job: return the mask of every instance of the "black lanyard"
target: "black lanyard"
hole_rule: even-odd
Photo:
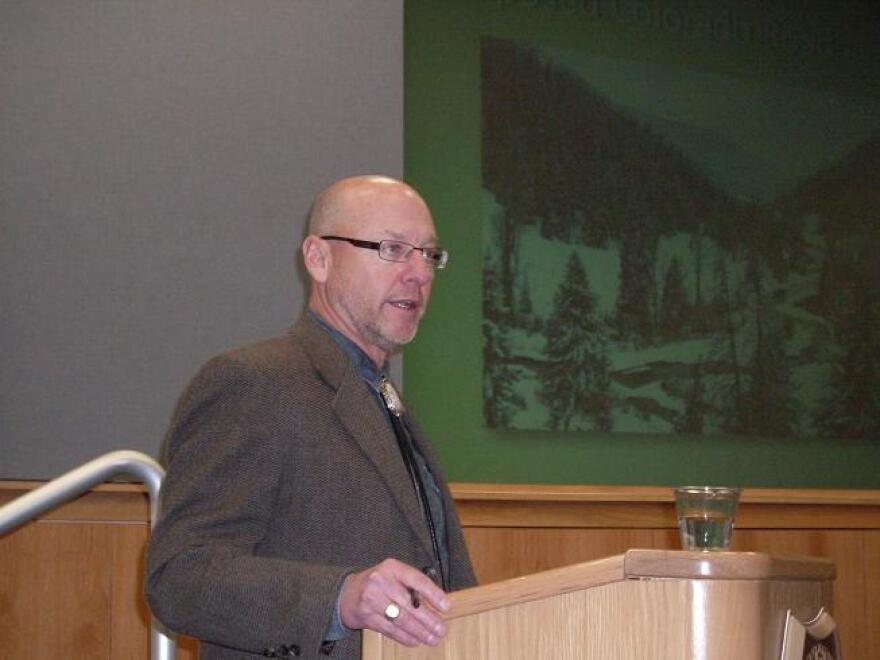
[[[420,503],[427,525],[435,558],[440,569],[441,582],[444,590],[449,591],[450,587],[441,556],[436,529],[430,505],[415,454],[413,439],[403,417],[404,409],[397,393],[389,381],[384,380],[380,385],[380,394],[389,414],[401,454],[410,476],[414,490]]]

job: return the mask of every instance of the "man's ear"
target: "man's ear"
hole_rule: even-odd
[[[326,281],[332,261],[332,256],[327,242],[314,235],[308,235],[303,242],[302,249],[305,266],[313,281],[322,283]]]

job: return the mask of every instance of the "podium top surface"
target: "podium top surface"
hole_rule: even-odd
[[[835,578],[835,566],[831,560],[811,557],[779,557],[757,552],[710,552],[633,549],[620,556],[623,561],[623,577],[629,579],[652,578],[719,579],[743,579],[830,580]]]
[[[825,581],[835,579],[835,564],[829,559],[806,557],[778,557],[756,552],[701,552],[643,549],[632,549],[623,554],[572,565],[455,592],[449,595],[453,606],[446,618],[456,618],[483,611],[628,580],[663,579],[706,580],[785,580]]]

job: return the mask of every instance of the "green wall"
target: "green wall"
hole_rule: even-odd
[[[481,239],[479,35],[489,34],[636,61],[648,61],[696,70],[880,100],[880,14],[877,3],[767,3],[596,1],[581,0],[405,1],[405,170],[407,179],[421,191],[434,211],[441,239],[451,252],[450,268],[437,276],[431,309],[416,341],[405,353],[404,380],[408,399],[435,443],[452,481],[672,485],[687,483],[719,483],[742,486],[880,488],[880,437],[869,441],[789,440],[730,437],[492,431],[482,419]]]

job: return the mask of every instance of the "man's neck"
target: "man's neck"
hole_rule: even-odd
[[[322,320],[324,325],[343,336],[350,342],[357,346],[361,351],[373,361],[377,368],[383,369],[387,363],[388,353],[374,346],[368,346],[363,343],[340,315],[331,307],[326,304],[321,297],[317,297],[313,295],[309,302],[308,311]]]
[[[307,316],[325,330],[350,359],[362,376],[376,389],[381,378],[387,374],[387,363],[378,366],[371,356],[366,353],[362,347],[328,321],[324,316],[314,309],[310,307],[307,312]]]

